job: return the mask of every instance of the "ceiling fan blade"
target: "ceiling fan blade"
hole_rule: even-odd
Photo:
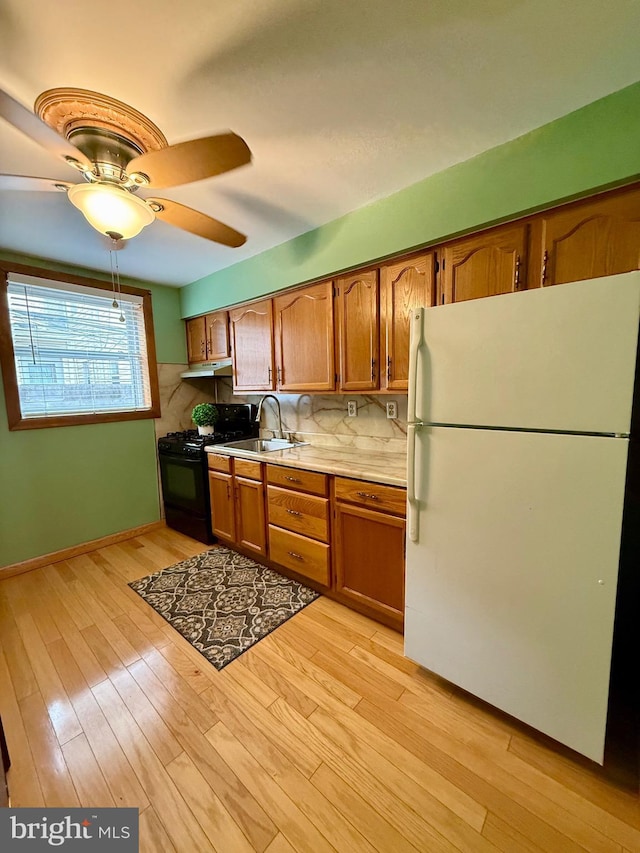
[[[199,138],[140,155],[129,162],[127,169],[129,175],[135,172],[141,172],[149,178],[149,186],[153,188],[165,188],[197,181],[229,171],[250,162],[251,152],[244,140],[232,132],[214,136]]]
[[[154,198],[145,200],[152,205],[154,211],[157,204],[162,208],[156,212],[156,216],[163,221],[196,235],[217,243],[232,247],[238,247],[246,243],[246,236],[236,231],[230,227],[198,211],[167,199]]]
[[[0,190],[23,191],[67,191],[73,184],[68,182],[55,180],[56,179],[27,176],[22,176],[6,174],[0,174]]]
[[[83,169],[92,170],[92,164],[82,152],[60,135],[26,107],[0,88],[0,115],[8,122],[55,155],[59,156],[69,163],[70,159],[79,163]]]

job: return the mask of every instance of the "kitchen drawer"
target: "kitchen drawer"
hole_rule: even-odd
[[[272,561],[290,569],[301,575],[329,587],[330,579],[330,549],[328,545],[282,529],[269,524],[269,556]]]
[[[335,492],[336,500],[349,502],[372,509],[377,509],[395,514],[404,516],[406,512],[406,490],[403,488],[349,479],[341,477],[335,477]]]
[[[234,471],[235,475],[250,479],[261,481],[262,479],[262,467],[261,463],[257,461],[238,458],[235,458],[234,463]]]
[[[274,465],[272,464],[267,464],[267,481],[269,484],[311,493],[316,495],[327,496],[328,492],[328,480],[327,475],[320,473]]]
[[[208,467],[209,469],[227,473],[231,473],[231,457],[221,454],[207,453],[208,461]]]
[[[269,485],[267,490],[268,498],[268,515],[270,523],[294,532],[326,542],[328,541],[329,525],[329,500],[325,498],[304,494],[275,486]]]

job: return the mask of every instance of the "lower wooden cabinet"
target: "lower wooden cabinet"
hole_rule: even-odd
[[[404,613],[405,521],[405,489],[335,477],[335,522],[333,536],[336,593],[364,610],[376,615],[392,627],[402,628]]]
[[[213,532],[223,541],[265,561],[302,581],[307,581],[328,595],[398,630],[402,630],[404,610],[405,514],[406,490],[402,488],[265,463],[210,452],[208,459]]]
[[[263,556],[267,555],[264,506],[264,486],[262,482],[241,477],[235,475],[236,543],[255,553]]]
[[[211,508],[212,530],[215,535],[230,542],[235,542],[235,514],[234,487],[232,471],[233,461],[230,456],[208,454],[208,469],[210,504]]]
[[[331,584],[330,535],[328,484],[328,475],[267,464],[267,495],[269,542],[269,555],[271,560],[310,580],[328,588]]]
[[[262,466],[260,462],[235,458],[220,454],[209,454],[208,459],[212,528],[215,535],[229,544],[236,544],[258,556],[267,557],[267,552],[264,501],[264,490]]]

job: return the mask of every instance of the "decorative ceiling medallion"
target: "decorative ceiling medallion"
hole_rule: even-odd
[[[118,134],[131,142],[143,153],[168,147],[167,139],[157,126],[141,113],[125,103],[105,95],[89,90],[74,88],[56,88],[44,91],[37,98],[34,105],[34,110],[39,117],[56,131],[68,139],[72,132],[82,128],[99,128]]]

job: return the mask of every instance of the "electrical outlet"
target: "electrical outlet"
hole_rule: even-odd
[[[347,413],[349,417],[357,417],[357,401],[353,400],[349,400],[347,403]]]
[[[386,402],[386,417],[389,419],[397,419],[398,415],[397,410],[397,402],[393,401]]]

